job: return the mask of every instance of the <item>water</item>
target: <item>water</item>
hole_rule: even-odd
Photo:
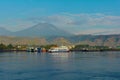
[[[120,80],[120,52],[80,52],[76,53],[37,53],[0,53],[0,80]]]

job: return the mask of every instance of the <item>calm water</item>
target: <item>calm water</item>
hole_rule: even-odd
[[[81,52],[77,53],[38,53],[0,53],[0,80],[120,80],[120,52]]]

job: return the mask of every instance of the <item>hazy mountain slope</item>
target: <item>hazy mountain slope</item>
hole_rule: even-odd
[[[114,37],[116,40],[116,42],[119,38],[120,40],[120,35],[118,34],[116,35],[77,35],[69,37],[68,39],[72,41],[73,42],[85,41],[86,40],[95,41],[96,39],[100,39],[104,41],[109,38]]]
[[[0,35],[5,36],[11,35],[13,33],[4,28],[0,27]]]
[[[54,25],[46,23],[40,23],[36,25],[27,29],[21,31],[15,32],[15,34],[13,35],[18,36],[22,36],[35,37],[44,37],[57,36],[70,36],[71,34],[54,26]]]
[[[75,44],[86,44],[93,45],[104,46],[102,45],[106,46],[110,46],[112,47],[116,46],[120,46],[120,34],[116,34],[118,35],[82,35],[72,36],[68,38],[69,41],[74,43]]]
[[[43,45],[47,44],[47,42],[45,38],[37,38],[23,37],[16,37],[4,36],[0,36],[0,42],[6,44],[6,45],[10,44],[17,45]]]
[[[80,44],[87,44],[93,46],[109,46],[111,47],[120,46],[120,35],[76,35],[78,36],[66,37],[67,38],[63,37],[55,37],[53,38],[52,36],[52,39],[48,38],[50,39],[42,38],[38,38],[22,37],[12,37],[0,36],[0,42],[6,44],[11,44],[9,43],[16,45],[43,45],[50,44],[65,45]]]

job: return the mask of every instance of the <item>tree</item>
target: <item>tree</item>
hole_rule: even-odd
[[[7,47],[8,50],[10,50],[14,48],[12,44],[9,44]]]
[[[90,46],[86,44],[82,44],[84,45],[76,45],[74,49],[75,50],[82,50],[84,48],[89,48]]]
[[[7,49],[6,48],[6,44],[5,46],[2,42],[0,45],[0,51]]]

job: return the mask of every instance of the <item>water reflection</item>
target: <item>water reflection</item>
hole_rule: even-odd
[[[25,53],[27,52],[22,53],[18,52],[20,53],[4,53],[0,54],[0,80],[62,80],[60,79],[67,80],[119,80],[120,78],[120,52],[82,52],[74,53],[76,52],[70,53]]]
[[[70,53],[68,52],[61,52],[57,53],[48,53],[54,57],[64,57],[68,58],[70,55]]]

